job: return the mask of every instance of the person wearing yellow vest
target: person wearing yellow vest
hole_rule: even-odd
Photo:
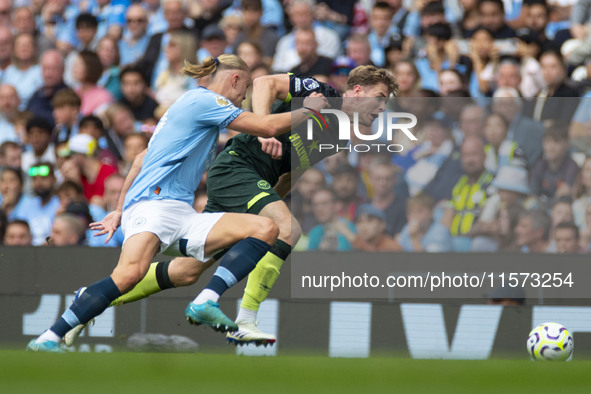
[[[448,225],[452,236],[452,249],[457,252],[466,252],[471,250],[471,228],[478,218],[490,194],[488,189],[495,176],[485,169],[485,159],[484,142],[478,137],[465,137],[461,147],[461,160],[463,175],[453,188],[450,205],[442,222]]]

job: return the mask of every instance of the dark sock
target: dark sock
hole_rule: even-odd
[[[50,329],[61,338],[70,330],[79,324],[85,324],[93,318],[99,315],[109,306],[112,301],[122,295],[110,276],[91,285],[86,290],[64,313],[60,318]]]
[[[265,242],[255,238],[250,237],[236,243],[223,257],[214,275],[206,287],[220,295],[221,295],[228,289],[248,275],[256,266],[257,262],[268,252],[271,246]]]

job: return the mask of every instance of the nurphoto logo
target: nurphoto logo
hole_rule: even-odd
[[[397,153],[403,151],[404,147],[399,144],[392,144],[377,141],[383,141],[391,142],[395,131],[399,131],[405,134],[407,138],[413,141],[418,140],[410,130],[417,125],[417,119],[415,115],[407,112],[381,112],[377,119],[377,128],[369,133],[364,133],[359,130],[359,112],[353,113],[353,120],[351,121],[350,116],[341,110],[331,109],[321,109],[320,112],[311,110],[308,116],[311,118],[307,120],[307,140],[314,140],[314,122],[318,125],[320,132],[324,132],[328,130],[328,123],[323,114],[331,114],[336,117],[338,124],[338,140],[343,141],[352,141],[352,130],[356,140],[367,141],[376,141],[375,143],[352,143],[345,146],[337,144],[323,143],[319,144],[319,152],[336,150],[336,152],[343,150],[359,152],[367,152],[371,150],[375,150],[379,152],[383,149],[393,153]]]

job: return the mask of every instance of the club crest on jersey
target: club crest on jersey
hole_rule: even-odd
[[[221,96],[216,96],[216,102],[218,106],[223,107],[227,106],[230,104],[229,100]]]
[[[257,186],[261,189],[265,190],[270,189],[271,186],[270,185],[268,182],[264,180],[260,180],[259,182],[258,180]]]
[[[313,90],[319,88],[320,85],[319,84],[316,80],[310,78],[306,78],[302,80],[303,87],[307,90]]]

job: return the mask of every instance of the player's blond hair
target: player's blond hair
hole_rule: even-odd
[[[213,77],[218,71],[231,70],[241,70],[249,73],[249,68],[243,60],[237,56],[232,54],[223,54],[216,58],[211,56],[204,59],[203,63],[200,65],[196,64],[192,64],[186,61],[182,71],[183,74],[196,79],[210,75]]]
[[[399,88],[395,77],[389,70],[369,65],[363,65],[357,67],[350,72],[347,82],[347,89],[352,90],[357,85],[364,86],[372,86],[383,82],[387,87],[390,95],[397,96],[399,92]]]

